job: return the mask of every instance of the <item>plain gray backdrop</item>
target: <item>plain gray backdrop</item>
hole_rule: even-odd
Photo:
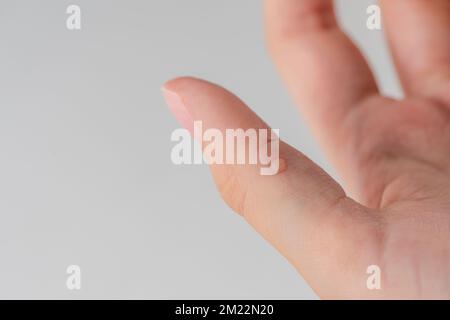
[[[161,84],[174,76],[192,75],[216,82],[234,91],[273,127],[280,129],[281,137],[301,150],[338,179],[308,130],[283,86],[265,49],[261,0],[39,0],[0,0],[0,298],[139,298],[163,299],[168,298],[257,298],[316,299],[315,294],[287,261],[223,203],[217,194],[207,166],[176,166],[170,161],[171,132],[179,126],[166,107],[160,93]],[[401,94],[382,31],[371,31],[366,28],[367,6],[376,2],[371,0],[340,0],[338,10],[342,23],[367,56],[385,93],[397,97]],[[66,27],[66,8],[72,4],[80,5],[82,12],[82,31],[69,31]],[[70,292],[66,287],[66,267],[73,264],[82,268],[82,290]]]

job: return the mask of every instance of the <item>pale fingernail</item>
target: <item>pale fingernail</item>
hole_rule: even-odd
[[[179,123],[193,135],[193,119],[191,115],[187,109],[185,104],[183,100],[180,95],[173,91],[163,86],[162,90],[165,100],[169,108]]]

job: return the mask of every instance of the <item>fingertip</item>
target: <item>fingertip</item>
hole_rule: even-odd
[[[163,91],[167,91],[179,93],[191,88],[195,85],[202,84],[208,84],[210,83],[206,81],[192,76],[181,76],[167,81],[163,84],[162,89]]]
[[[172,89],[168,87],[163,86],[162,91],[164,98],[169,109],[178,122],[192,134],[193,130],[193,125],[194,121],[192,115],[190,111],[186,105],[182,97],[177,92]]]

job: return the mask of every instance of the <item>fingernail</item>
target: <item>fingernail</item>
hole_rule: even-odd
[[[191,115],[188,111],[184,102],[180,95],[173,91],[163,86],[162,90],[165,100],[169,108],[179,123],[193,135],[193,119]]]

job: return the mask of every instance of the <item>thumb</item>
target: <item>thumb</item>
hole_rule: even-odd
[[[243,216],[260,234],[277,248],[297,269],[321,297],[351,296],[354,290],[366,290],[366,269],[375,258],[378,229],[378,225],[370,212],[346,196],[343,190],[332,178],[305,156],[284,142],[279,143],[279,167],[275,175],[262,175],[259,164],[236,164],[216,163],[211,165],[213,176],[220,193],[229,206]],[[241,101],[223,88],[201,80],[190,78],[179,78],[166,83],[163,90],[167,103],[180,122],[193,133],[194,129],[194,121],[202,121],[203,130],[213,129],[226,136],[229,129],[259,129],[269,129],[267,125]]]

